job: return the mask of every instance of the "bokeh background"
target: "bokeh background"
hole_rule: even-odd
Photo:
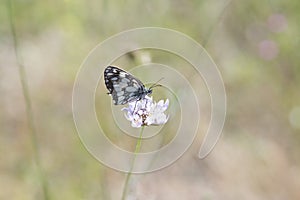
[[[26,0],[7,0],[0,3],[0,134],[0,199],[120,199],[125,178],[124,174],[106,167],[93,158],[86,150],[78,137],[72,116],[72,90],[77,71],[87,54],[99,43],[112,35],[128,29],[147,26],[155,26],[175,29],[188,35],[204,46],[218,66],[223,78],[227,95],[227,116],[223,134],[214,151],[204,160],[198,159],[197,154],[210,119],[209,98],[202,98],[202,120],[198,135],[191,147],[176,163],[158,172],[132,176],[130,199],[276,199],[300,199],[300,94],[299,90],[300,82],[300,25],[300,1],[295,0],[281,1],[212,0],[206,1],[154,0],[150,1],[136,0],[108,1],[58,0],[48,1]],[[124,68],[128,69],[145,58],[162,62],[166,60],[173,62],[169,55],[149,52],[136,53],[123,59]],[[23,92],[21,80],[28,85],[29,95],[26,96],[32,104],[32,117],[36,133],[33,135],[30,119],[26,113],[28,107]],[[117,135],[112,131],[114,143],[120,142]],[[182,73],[189,73],[190,68],[182,67]],[[114,127],[114,122],[107,122],[106,127]],[[98,112],[111,112],[109,107]],[[24,67],[26,76],[18,69]],[[133,146],[133,141],[127,144]]]

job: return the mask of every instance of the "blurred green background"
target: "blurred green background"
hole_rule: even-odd
[[[173,165],[158,172],[133,176],[132,199],[300,199],[300,92],[300,52],[300,1],[295,0],[281,1],[276,0],[262,1],[255,0],[225,1],[221,0],[201,1],[158,0],[146,1],[142,0],[100,1],[67,0],[61,1],[14,0],[1,2],[0,7],[0,131],[1,135],[0,144],[1,159],[0,164],[0,199],[44,199],[42,179],[49,199],[120,199],[125,178],[125,174],[110,169],[102,165],[87,152],[77,135],[72,116],[72,90],[77,71],[87,54],[99,43],[112,35],[128,29],[147,26],[155,26],[174,29],[190,36],[204,46],[218,66],[224,81],[228,100],[226,121],[223,134],[214,151],[204,160],[197,159],[197,154],[209,121],[209,99],[202,102],[203,123],[200,127],[198,136],[189,150]],[[31,133],[26,112],[26,105],[20,79],[18,61],[25,67],[36,130],[36,139]],[[19,60],[16,57],[11,26],[15,27],[15,35]],[[157,59],[166,60],[171,57],[160,55]],[[36,164],[36,155],[40,161],[39,168]],[[118,138],[115,134],[113,141],[118,142]],[[99,112],[110,112],[109,108]],[[191,69],[182,67],[183,72]],[[149,54],[155,61],[155,55]],[[137,53],[135,60],[140,59]],[[40,169],[43,175],[39,176]]]

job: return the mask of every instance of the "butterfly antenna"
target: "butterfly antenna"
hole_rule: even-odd
[[[164,79],[164,77],[162,77],[162,78],[158,80],[158,81],[151,85],[149,89],[151,89],[155,87],[158,87],[163,86],[157,83]]]

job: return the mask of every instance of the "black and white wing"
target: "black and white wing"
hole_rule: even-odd
[[[142,99],[143,98],[149,93],[151,93],[151,91],[146,89],[143,83],[138,79],[134,77],[134,76],[123,70],[113,66],[107,66],[104,72],[104,76],[105,84],[109,92],[107,93],[112,96],[113,102],[116,105],[123,105],[129,102]]]

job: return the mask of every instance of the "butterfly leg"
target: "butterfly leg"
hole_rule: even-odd
[[[133,114],[135,113],[135,111],[137,102],[136,100],[135,105],[133,111],[132,115]]]

